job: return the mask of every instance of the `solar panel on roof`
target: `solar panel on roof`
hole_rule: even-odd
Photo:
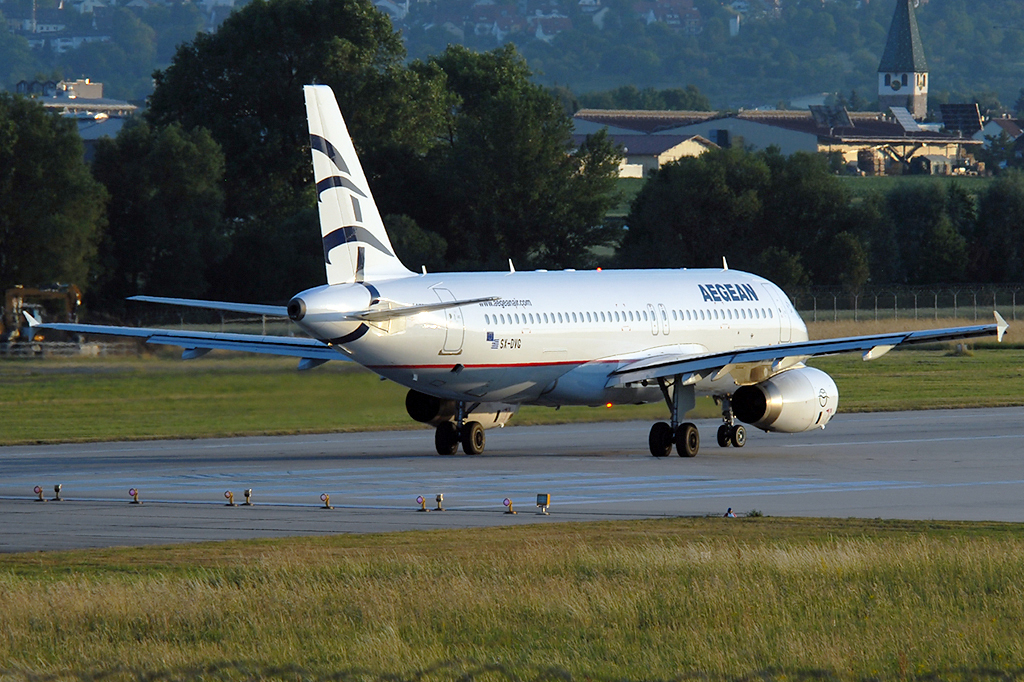
[[[840,105],[810,105],[809,108],[813,118],[818,126],[832,129],[834,128],[853,127],[853,124],[845,107]]]
[[[903,107],[894,106],[889,108],[893,115],[904,130],[904,132],[921,132],[922,128],[920,126],[910,113],[907,108]]]
[[[943,125],[949,130],[955,130],[960,132],[964,135],[972,135],[982,129],[980,111],[977,103],[969,104],[940,104]]]

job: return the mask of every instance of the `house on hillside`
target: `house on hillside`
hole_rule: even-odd
[[[694,157],[699,156],[709,149],[716,148],[714,144],[698,135],[654,135],[632,134],[614,134],[609,137],[614,144],[622,149],[623,157],[619,169],[619,177],[644,178],[664,165],[684,157]],[[582,144],[586,136],[577,134],[574,138],[577,145]]]

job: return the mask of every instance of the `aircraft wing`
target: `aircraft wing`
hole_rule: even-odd
[[[27,315],[33,327],[63,331],[73,333],[142,338],[146,343],[184,347],[183,359],[193,359],[215,349],[296,357],[301,358],[300,369],[307,369],[332,360],[347,360],[348,358],[325,344],[315,339],[299,337],[265,336],[250,334],[224,333],[148,328],[62,323],[43,324]]]
[[[771,364],[773,372],[810,357],[862,351],[864,360],[872,360],[880,357],[896,346],[907,344],[934,343],[996,335],[1000,342],[1009,326],[996,311],[994,324],[829,339],[740,349],[725,352],[700,355],[661,356],[645,359],[622,367],[610,373],[607,386],[612,387],[679,375],[684,377],[684,383],[695,381],[713,373],[725,374],[729,367],[744,364]]]

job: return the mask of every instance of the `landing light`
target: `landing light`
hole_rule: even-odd
[[[609,402],[604,406],[608,409],[611,409],[613,406],[614,405],[610,402]]]

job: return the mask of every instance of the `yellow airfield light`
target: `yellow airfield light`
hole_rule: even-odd
[[[139,492],[135,487],[129,489],[128,494],[132,499],[131,504],[135,504],[139,505],[143,504],[139,499]]]
[[[330,505],[330,496],[326,493],[322,493],[320,498],[324,503],[323,509],[331,510],[335,508]]]
[[[431,511],[426,507],[426,499],[421,495],[416,498],[417,504],[420,504],[420,509],[416,510],[419,512],[427,512]]]
[[[224,496],[228,501],[226,505],[231,507],[238,506],[234,503],[233,496],[233,492],[229,490],[224,492]]]
[[[43,495],[43,489],[40,485],[36,485],[33,490],[37,496],[36,502],[47,502]]]
[[[513,502],[510,497],[503,500],[503,505],[508,509],[503,513],[513,515],[518,514],[513,508]]]

